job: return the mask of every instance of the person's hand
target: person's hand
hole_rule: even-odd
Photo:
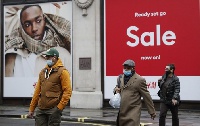
[[[27,116],[29,118],[33,118],[34,112],[30,112],[30,110]]]
[[[152,113],[154,114],[149,114],[151,115],[151,119],[153,119],[153,121],[156,116],[156,113]]]
[[[116,87],[115,90],[116,93],[120,93],[120,88]]]
[[[172,99],[172,104],[175,105],[179,102],[178,101],[174,99]]]

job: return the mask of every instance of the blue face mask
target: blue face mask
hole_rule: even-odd
[[[128,71],[124,70],[123,71],[124,75],[129,76],[132,74],[131,70],[126,70]]]
[[[48,66],[52,66],[53,64],[52,60],[46,60]]]

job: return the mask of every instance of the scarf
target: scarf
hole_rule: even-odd
[[[36,40],[32,39],[28,34],[26,34],[21,25],[18,29],[13,30],[10,36],[5,36],[5,51],[6,51],[11,48],[18,49],[25,49],[33,53],[38,54],[49,49],[50,48],[58,46],[64,47],[66,49],[70,52],[71,52],[71,26],[70,22],[63,18],[55,15],[49,14],[44,14],[45,19],[46,23],[45,29],[46,31],[46,37],[42,40]]]

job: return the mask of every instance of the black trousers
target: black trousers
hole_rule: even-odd
[[[160,108],[159,121],[159,126],[165,126],[166,117],[168,109],[169,111],[170,109],[172,116],[172,126],[179,126],[178,110],[178,108],[180,106],[176,105],[177,106],[172,105],[168,105],[161,102],[160,104]]]

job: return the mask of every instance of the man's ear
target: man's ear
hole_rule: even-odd
[[[58,57],[54,56],[55,57],[53,58],[58,60]]]

